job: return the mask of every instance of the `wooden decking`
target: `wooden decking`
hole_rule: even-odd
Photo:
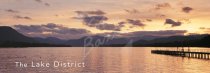
[[[163,50],[152,50],[151,53],[158,54],[168,55],[177,56],[186,57],[193,58],[204,59],[208,59],[209,61],[210,57],[210,53],[208,52],[197,52],[183,51],[177,51]]]

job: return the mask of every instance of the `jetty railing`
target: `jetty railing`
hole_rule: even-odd
[[[151,53],[158,54],[168,55],[175,56],[185,57],[192,58],[204,59],[208,59],[209,61],[210,57],[210,50],[204,49],[193,49],[187,48],[189,49],[180,48],[182,49],[176,48],[178,49],[161,49],[151,50]]]

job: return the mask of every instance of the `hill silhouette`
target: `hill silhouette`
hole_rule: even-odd
[[[66,43],[68,41],[66,40],[61,39],[54,37],[48,37],[46,38],[34,37],[34,41],[35,40],[41,43],[55,44],[59,45],[60,44],[61,45]]]
[[[127,44],[130,43],[130,40],[133,40],[133,43],[130,44],[130,46],[135,47],[179,47],[183,46],[188,47],[210,47],[210,35],[208,34],[197,35],[179,36],[162,37],[158,36],[150,36],[148,35],[144,40],[144,37],[129,37],[131,38],[125,37],[127,38],[119,37],[108,37],[96,35],[94,36],[86,36],[82,38],[78,39],[75,39],[65,40],[54,37],[43,38],[37,37],[28,37],[18,32],[14,29],[10,27],[6,26],[0,26],[0,47],[70,47],[70,45],[74,46],[75,47],[82,47],[86,46],[95,47],[126,47]]]
[[[37,42],[33,39],[25,36],[18,32],[12,28],[7,26],[1,26],[0,29],[0,36],[1,34],[0,38],[0,42],[10,42],[8,41],[13,42],[26,42],[33,43]]]
[[[0,47],[57,47],[66,46],[70,46],[68,45],[60,45],[47,43],[43,43],[39,42],[33,38],[28,37],[24,35],[23,35],[12,28],[8,26],[0,26]]]
[[[161,47],[210,47],[210,42],[209,44],[210,40],[210,35],[206,34],[201,34],[203,35],[197,35],[181,36],[174,36],[163,38],[159,38],[149,41],[144,42],[146,41],[144,40],[140,40],[136,42],[134,42],[134,46],[146,46]]]

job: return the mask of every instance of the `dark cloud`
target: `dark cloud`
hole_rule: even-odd
[[[102,23],[107,20],[108,20],[108,18],[104,16],[87,16],[82,19],[84,24],[90,27],[95,27],[100,30],[109,30],[120,31],[120,26],[114,24],[106,23]]]
[[[33,0],[35,1],[42,4],[46,6],[50,6],[50,4],[42,1],[43,0]]]
[[[166,19],[165,22],[165,24],[171,24],[173,26],[171,27],[181,26],[182,23],[178,21],[177,22],[171,19]]]
[[[74,17],[72,18],[82,20],[83,24],[89,27],[94,27],[100,30],[107,30],[120,31],[120,28],[123,26],[118,24],[119,25],[117,25],[109,23],[107,23],[103,22],[108,20],[108,17],[104,16],[105,12],[101,11],[102,10],[98,10],[96,11],[75,11],[78,15],[78,17]]]
[[[60,29],[58,30],[53,31],[60,34],[74,34],[72,35],[81,34],[86,34],[91,32],[84,29],[71,28],[65,27],[61,27],[57,29]]]
[[[128,10],[129,9],[124,9],[126,12],[132,14],[138,13],[140,12],[136,9]]]
[[[32,18],[27,16],[23,16],[15,15],[14,18],[19,19],[32,20]]]
[[[42,3],[44,1],[40,0],[34,0],[37,2]]]
[[[127,23],[123,21],[122,22],[118,22],[119,25],[123,25]]]
[[[104,12],[100,10],[101,11],[74,11],[80,16],[76,17],[72,17],[75,19],[79,19],[82,20],[84,24],[90,27],[95,27],[100,30],[107,30],[120,31],[121,28],[124,27],[125,24],[132,24],[133,27],[137,26],[142,27],[146,26],[144,25],[146,24],[143,24],[141,20],[139,20],[127,19],[126,21],[118,22],[117,24],[107,23],[103,23],[108,20],[108,17],[104,16],[105,13]],[[135,13],[139,12],[135,9],[131,10],[125,10],[125,11],[133,13]],[[151,19],[147,19],[147,21],[152,21]]]
[[[67,33],[72,34],[81,34],[88,33],[90,32],[84,29],[80,29],[72,28],[65,27],[61,25],[52,23],[47,23],[49,24],[35,25],[28,25],[30,26],[24,25],[14,25],[15,28],[23,32],[28,32],[26,33],[35,32],[39,33],[46,32],[50,32],[62,34],[69,34]]]
[[[44,3],[45,6],[50,6],[50,4],[48,3]]]
[[[167,16],[163,14],[161,15],[159,16],[161,17],[165,17]]]
[[[146,25],[144,24],[139,20],[127,19],[127,22],[130,24],[138,26],[143,27]]]
[[[104,21],[108,20],[108,18],[104,16],[86,16],[82,18],[83,22],[87,25],[91,27],[93,27],[98,24],[102,23]]]
[[[135,20],[129,19],[126,21],[120,22],[117,24],[110,23],[106,23],[104,22],[108,20],[108,16],[107,18],[104,14],[106,13],[100,10],[96,11],[75,11],[78,15],[78,17],[74,17],[72,18],[82,20],[83,24],[85,24],[87,26],[91,27],[95,27],[100,30],[107,30],[120,31],[121,28],[124,27],[124,24],[128,23],[133,25],[142,27],[146,25],[144,24],[139,20]]]
[[[55,17],[59,17],[59,15],[57,14],[54,15]]]
[[[28,25],[30,26],[24,25],[14,25],[15,29],[18,29],[16,30],[24,33],[33,33],[31,32],[36,33],[40,33],[44,31],[43,29],[44,28],[39,25]]]
[[[61,38],[70,38],[74,37],[74,38],[83,36],[87,35],[91,33],[90,31],[84,29],[70,28],[57,24],[51,23],[47,23],[49,24],[35,25],[14,25],[15,29],[20,32],[27,35],[41,37],[45,36],[47,37],[52,36],[56,37],[54,36]],[[51,33],[49,34],[44,34],[46,33]]]
[[[188,7],[184,7],[183,6],[182,11],[186,13],[190,13],[193,9],[194,8]]]
[[[158,10],[162,9],[171,8],[171,5],[168,3],[163,3],[155,5],[155,9]]]
[[[107,14],[103,11],[101,10],[97,10],[95,11],[74,11],[79,15],[102,15]]]
[[[166,15],[164,14],[156,14],[156,17],[162,18],[166,18]]]
[[[100,23],[104,23],[102,22],[107,20],[109,19],[105,16],[103,15],[106,13],[100,10],[96,10],[98,11],[74,11],[80,16],[76,17],[72,17],[75,19],[79,19],[83,20],[83,23],[91,27],[93,27],[98,24]]]
[[[96,26],[97,29],[104,30],[109,30],[120,31],[122,26],[117,26],[113,24],[103,23],[104,24],[100,24]]]
[[[62,25],[51,23],[49,23],[45,25],[41,25],[41,26],[46,27],[50,29],[54,29],[64,27]]]
[[[11,9],[8,9],[4,11],[7,11],[5,12],[15,13],[19,13],[19,11]]]

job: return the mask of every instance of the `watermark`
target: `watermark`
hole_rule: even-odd
[[[109,43],[111,42],[118,38],[115,34],[109,34],[105,36],[100,37],[102,38],[97,38],[90,36],[89,36],[84,39],[84,43],[82,44],[84,44],[83,51],[83,59],[84,61],[86,57],[90,54],[93,49],[97,47],[97,48],[104,47],[108,46],[109,47],[112,45],[118,45],[116,44]],[[122,44],[124,45],[118,48],[121,48],[132,47],[133,45],[133,40],[131,39],[126,39],[129,40],[125,43]]]
[[[34,62],[36,61],[31,61],[30,63],[22,62],[15,62],[15,66],[21,68],[29,68],[27,67],[36,68],[45,68],[54,67],[55,68],[62,67],[67,68],[65,67],[72,68],[77,68],[75,67],[80,68],[85,67],[85,63],[83,62],[76,62],[78,61],[70,62],[57,61],[49,62],[45,62],[41,61],[37,62],[38,61]]]
[[[111,33],[113,34],[108,34],[104,36],[103,36],[100,38],[96,38],[93,36],[89,36],[84,39],[83,47],[84,45],[83,49],[84,51],[83,60],[85,60],[85,59],[90,53],[93,48],[98,47],[109,46],[114,45],[118,45],[116,44],[109,43],[112,42],[117,38],[119,37],[115,35],[118,35],[115,33]],[[132,47],[133,41],[134,40],[130,40],[128,41],[126,42],[128,43],[123,43],[124,46],[122,47]],[[96,19],[92,18],[88,23],[87,21],[87,25],[91,26],[92,24],[90,23],[94,22],[92,21]],[[97,27],[101,25],[102,24],[95,24],[93,25]],[[103,17],[100,19],[98,20],[103,20],[104,18]]]

